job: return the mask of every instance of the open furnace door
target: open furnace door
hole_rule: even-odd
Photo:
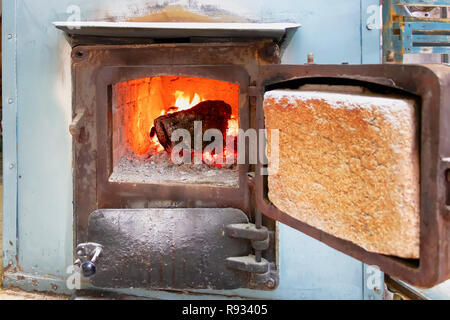
[[[257,86],[257,128],[266,130],[265,144],[258,144],[266,150],[267,162],[260,159],[256,169],[256,195],[258,208],[264,215],[294,228],[369,265],[377,266],[384,272],[418,287],[431,287],[450,278],[450,68],[446,66],[381,65],[359,66],[341,66],[313,65],[303,66],[277,65],[262,67]]]

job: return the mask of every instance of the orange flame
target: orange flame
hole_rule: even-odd
[[[150,132],[157,117],[189,109],[206,100],[222,100],[231,105],[233,114],[228,123],[227,136],[237,137],[239,127],[238,117],[239,101],[239,85],[222,81],[189,77],[165,76],[138,79],[119,83],[115,88],[117,104],[123,112],[117,114],[117,127],[120,128],[120,119],[123,119],[123,135],[118,135],[119,142],[128,144],[131,151],[138,155],[150,155],[158,153],[164,150],[155,133],[151,138]],[[203,158],[213,161],[232,153],[224,148],[223,154],[205,154]]]
[[[196,92],[192,99],[192,101],[189,95],[182,91],[175,91],[174,95],[176,99],[176,101],[173,107],[172,107],[167,110],[162,110],[160,116],[170,114],[181,111],[187,110],[195,106],[201,102],[205,101],[204,97],[200,97]]]
[[[233,116],[232,116],[230,120],[228,122],[227,134],[228,136],[232,136],[234,137],[238,136],[239,124],[237,119]]]

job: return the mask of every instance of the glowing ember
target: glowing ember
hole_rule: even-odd
[[[239,128],[238,120],[233,116],[232,117],[228,122],[228,126],[227,133],[228,136],[232,136],[234,137],[238,136],[238,132]]]
[[[176,99],[175,105],[166,110],[162,110],[160,116],[171,114],[181,111],[188,110],[194,107],[200,103],[207,100],[202,97],[199,94],[195,93],[193,98],[182,91],[176,91],[174,95]],[[212,154],[211,152],[205,151],[202,155],[203,162],[209,165],[218,167],[227,166],[227,157],[231,154],[233,154],[233,163],[235,162],[236,156],[236,150],[228,150],[225,146],[223,153],[217,154]],[[232,118],[228,121],[227,136],[230,137],[237,137],[239,128],[238,120],[233,115]],[[156,134],[150,137],[151,143],[156,146],[156,152],[160,152],[164,150],[163,146],[159,142]],[[194,157],[194,152],[192,155],[192,160]]]

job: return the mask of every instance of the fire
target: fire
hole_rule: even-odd
[[[168,109],[162,110],[160,116],[170,114],[181,111],[187,110],[194,107],[200,103],[206,100],[197,93],[195,93],[191,99],[191,96],[182,91],[176,91],[174,94],[176,100],[174,105]],[[217,154],[213,154],[207,151],[203,152],[202,156],[203,162],[209,165],[218,167],[222,167],[226,162],[229,155],[233,153],[233,160],[236,156],[236,151],[232,151],[228,150],[225,145],[223,153]],[[227,135],[229,137],[237,137],[239,128],[239,124],[234,114],[228,122]],[[164,149],[161,144],[160,144],[156,135],[150,138],[152,144],[156,146],[156,151],[159,152],[163,151]],[[194,157],[194,154],[191,155]]]
[[[151,144],[154,146],[155,146],[156,150],[155,149],[156,153],[158,153],[164,151],[164,148],[160,143],[156,135],[156,134],[152,137],[150,137]]]
[[[232,117],[228,122],[228,126],[227,133],[228,136],[232,136],[234,137],[238,136],[239,124],[237,119],[233,116]]]
[[[175,94],[176,100],[175,105],[178,109],[177,111],[187,110],[195,106],[201,102],[205,101],[205,99],[201,98],[196,92],[192,100],[191,101],[190,96],[181,91],[176,91]]]
[[[229,104],[232,108],[232,116],[228,123],[227,136],[236,137],[239,129],[238,113],[239,107],[239,85],[227,82],[202,78],[171,76],[162,76],[138,79],[119,83],[115,86],[115,102],[117,113],[114,119],[118,119],[114,125],[120,129],[120,120],[122,119],[123,128],[120,135],[115,138],[118,143],[124,143],[135,154],[141,156],[150,156],[165,150],[160,143],[155,132],[150,134],[155,119],[161,116],[189,109],[206,100],[221,100]],[[210,155],[206,151],[202,156],[206,162],[214,162],[230,153],[225,147],[223,153]]]
[[[206,100],[207,99],[201,98],[199,94],[195,93],[194,97],[191,99],[190,95],[189,95],[182,91],[175,91],[174,95],[176,99],[174,106],[170,107],[169,109],[165,109],[161,111],[160,116],[170,114],[181,111],[186,110],[187,110]]]
[[[181,111],[187,110],[194,107],[200,103],[206,100],[197,93],[195,93],[191,99],[191,96],[182,91],[175,91],[174,95],[176,100],[174,105],[168,109],[161,110],[160,116],[170,114]],[[202,153],[202,158],[204,162],[208,164],[213,166],[222,167],[221,161],[225,164],[227,158],[232,152],[225,147],[223,153],[217,154],[212,154],[206,151]],[[239,124],[234,114],[228,122],[227,135],[229,137],[237,137],[239,128]],[[164,150],[161,144],[160,144],[156,135],[150,138],[151,143],[156,146],[156,152],[160,152]],[[234,158],[236,152],[234,152]]]

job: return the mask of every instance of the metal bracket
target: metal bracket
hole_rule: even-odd
[[[264,274],[268,272],[269,268],[269,263],[266,259],[262,258],[260,262],[257,262],[254,255],[248,255],[250,256],[238,257],[231,257],[226,259],[227,267],[238,270],[247,272],[254,273]]]
[[[255,224],[247,223],[249,224],[231,224],[226,227],[226,233],[229,237],[246,239],[254,241],[262,241],[267,240],[269,236],[267,227],[262,227],[258,229]]]
[[[250,240],[255,253],[256,254],[240,257],[231,257],[226,259],[226,266],[229,268],[245,272],[251,273],[252,281],[257,285],[264,284],[268,289],[273,289],[277,286],[278,280],[278,274],[275,267],[275,264],[261,257],[261,253],[269,248],[270,242],[269,232],[267,228],[263,226],[258,227],[256,224],[248,223],[243,224],[231,224],[226,226],[226,235],[230,237]]]
[[[249,86],[248,87],[248,96],[251,97],[257,97],[259,93],[259,88],[257,86],[251,85]]]

